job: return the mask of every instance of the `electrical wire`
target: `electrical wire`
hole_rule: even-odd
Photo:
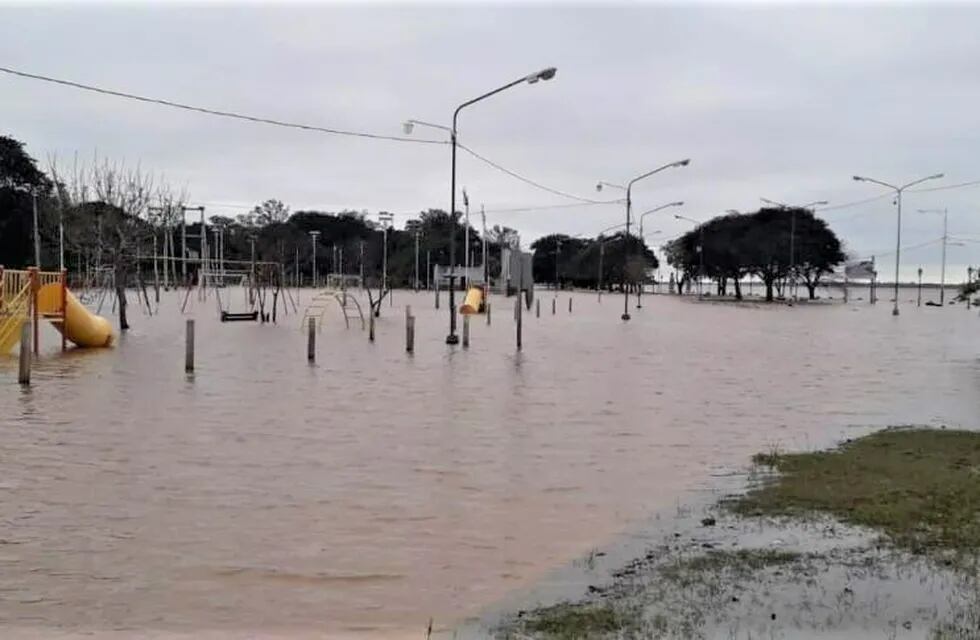
[[[562,191],[548,187],[508,169],[488,159],[462,144],[457,142],[457,146],[482,162],[512,177],[535,187],[553,194],[590,204],[605,204],[606,202],[581,197]]]
[[[0,66],[0,72],[15,76],[59,85],[105,95],[220,117],[235,119],[249,122],[335,135],[377,140],[422,144],[449,145],[449,141],[444,140],[411,138],[331,128],[292,122],[191,105],[170,100],[149,97],[136,94],[18,70],[8,67]],[[582,202],[595,203],[600,201],[584,198],[549,187],[506,168],[457,142],[457,146],[482,162],[518,180],[550,193]]]

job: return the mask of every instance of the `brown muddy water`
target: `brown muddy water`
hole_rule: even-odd
[[[59,352],[50,328],[29,390],[16,385],[16,359],[0,357],[0,636],[19,637],[201,637],[422,637],[430,617],[442,628],[479,613],[712,483],[712,475],[743,466],[751,454],[775,444],[786,449],[815,449],[877,426],[912,423],[973,427],[980,410],[977,312],[905,306],[899,319],[890,316],[890,305],[735,306],[648,295],[630,323],[620,322],[621,297],[576,294],[572,315],[562,293],[553,317],[549,293],[541,293],[541,317],[525,312],[524,353],[515,354],[511,303],[498,298],[491,327],[474,317],[470,350],[446,347],[447,300],[437,313],[430,295],[396,292],[393,307],[385,303],[375,344],[333,312],[318,339],[318,363],[309,367],[298,316],[281,317],[278,326],[218,323],[214,300],[195,303],[187,315],[197,319],[197,372],[190,378],[183,373],[183,322],[176,295],[164,296],[158,316],[147,316],[131,306],[131,330],[113,350]],[[404,353],[404,304],[411,304],[418,318],[416,354]]]

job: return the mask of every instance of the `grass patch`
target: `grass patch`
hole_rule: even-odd
[[[703,554],[680,560],[664,567],[660,571],[664,578],[675,581],[685,574],[698,573],[719,573],[725,571],[732,571],[738,573],[749,573],[772,567],[786,565],[797,561],[802,557],[800,553],[795,552],[767,549],[740,549],[735,551],[719,550],[713,550]]]
[[[974,551],[980,548],[980,432],[925,429],[890,429],[851,441],[832,451],[809,453],[781,453],[773,451],[757,455],[754,460],[778,470],[779,476],[727,505],[741,515],[778,515],[799,516],[814,512],[829,513],[845,522],[880,529],[897,545],[915,552],[939,549]]]
[[[635,627],[639,623],[636,614],[619,609],[609,603],[584,604],[580,603],[563,603],[556,605],[538,609],[526,615],[521,626],[527,632],[558,640],[574,640],[601,637]]]

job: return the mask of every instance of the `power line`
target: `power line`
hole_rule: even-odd
[[[96,93],[210,115],[288,128],[338,135],[363,138],[422,144],[449,144],[445,141],[392,136],[323,127],[290,122],[269,118],[247,115],[234,112],[195,106],[163,99],[153,98],[57,78],[30,73],[0,66],[0,72],[12,75],[70,87]]]
[[[591,204],[605,204],[605,202],[584,198],[555,189],[548,187],[508,169],[482,156],[476,152],[462,144],[458,143],[456,145],[477,159],[494,168],[509,175],[514,178],[545,191],[564,197]]]
[[[616,204],[620,204],[624,200],[612,200],[608,201],[601,201],[577,203],[548,205],[495,209],[489,209],[484,212],[488,214],[509,213],[518,213],[571,208],[586,207],[599,205]]]

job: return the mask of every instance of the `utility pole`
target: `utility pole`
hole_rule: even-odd
[[[364,241],[361,239],[359,247],[359,275],[362,291],[364,288]]]
[[[33,221],[33,233],[34,255],[34,266],[40,269],[41,266],[40,253],[39,222],[38,218],[37,197],[37,190],[33,188],[31,193],[32,197]]]
[[[464,290],[468,289],[470,285],[470,275],[469,270],[471,265],[470,258],[470,254],[469,233],[470,229],[469,216],[469,199],[465,188],[463,188],[462,193],[464,201],[465,218],[464,239],[464,246],[465,282],[465,286]]]
[[[555,266],[555,296],[557,297],[559,286],[559,271],[561,248],[561,242],[560,238],[556,238]]]
[[[417,293],[419,289],[419,232],[417,228],[415,231],[415,266],[414,289]]]
[[[388,252],[387,239],[388,228],[393,222],[394,214],[388,213],[379,213],[379,220],[381,221],[383,229],[383,245],[382,268],[382,295],[388,290],[387,277],[387,256]]]
[[[483,204],[481,204],[482,232],[482,261],[484,276],[484,299],[489,291],[489,274],[487,260],[487,234],[485,208]]]
[[[315,290],[317,286],[317,271],[316,267],[317,245],[317,239],[321,232],[315,230],[308,232],[311,238],[312,252],[312,286]]]

